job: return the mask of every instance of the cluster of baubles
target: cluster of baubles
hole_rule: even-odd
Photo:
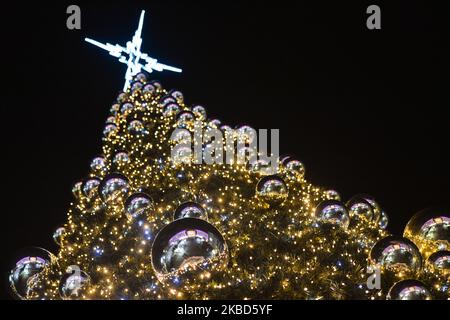
[[[158,190],[160,181],[158,174],[170,166],[177,169],[175,175],[166,177],[172,181],[169,186],[185,183],[189,174],[181,166],[192,161],[191,148],[180,149],[174,159],[170,159],[169,146],[161,144],[177,127],[192,130],[194,121],[202,121],[206,127],[219,128],[226,136],[252,143],[255,139],[249,126],[239,126],[234,129],[216,119],[208,120],[205,108],[198,105],[189,108],[185,106],[183,94],[176,90],[165,92],[158,81],[147,82],[145,75],[139,74],[127,92],[121,93],[112,107],[103,132],[104,142],[104,155],[92,159],[89,177],[73,187],[76,202],[69,213],[69,223],[55,231],[53,238],[61,248],[58,257],[43,249],[25,254],[17,263],[10,276],[10,283],[14,293],[21,299],[33,299],[43,281],[40,277],[51,267],[59,278],[50,281],[61,299],[85,299],[93,291],[91,287],[99,278],[78,266],[93,264],[90,272],[108,275],[109,269],[105,267],[95,269],[95,264],[107,265],[116,263],[125,274],[132,272],[128,267],[134,255],[150,257],[151,266],[145,265],[145,259],[139,263],[142,267],[135,277],[155,284],[146,290],[156,291],[157,283],[175,285],[183,278],[187,288],[198,288],[196,280],[210,277],[209,271],[225,269],[233,253],[228,245],[229,240],[210,219],[209,212],[218,213],[218,221],[228,219],[222,212],[210,210],[218,200],[203,194],[187,197],[174,189]],[[389,236],[380,240],[370,251],[367,268],[378,268],[382,275],[385,296],[390,299],[425,299],[450,297],[450,213],[442,211],[424,211],[413,217],[405,229],[404,237]],[[309,208],[311,227],[323,230],[339,229],[345,232],[369,225],[376,230],[385,230],[388,224],[388,217],[375,200],[368,195],[357,195],[344,204],[335,190],[322,191],[317,189],[318,199],[305,199],[305,208]],[[303,163],[288,155],[279,159],[279,169],[274,171],[272,166],[265,160],[235,164],[234,174],[245,172],[256,176],[258,182],[253,186],[254,196],[264,209],[276,212],[286,206],[293,192],[289,186],[295,183],[304,185],[309,193],[310,187],[304,183],[305,171]],[[432,297],[431,290],[420,280],[424,278],[432,278],[429,283],[438,283],[433,291],[442,293],[442,297]],[[107,279],[101,297],[118,298],[107,292],[114,282],[122,283],[116,279]],[[156,127],[151,117],[171,120]],[[167,197],[178,200],[175,207],[160,200]],[[106,224],[100,215],[106,216],[110,226],[107,234],[101,230]],[[362,248],[371,248],[373,243],[365,243],[365,235],[361,234]],[[185,131],[181,131],[180,136],[171,136],[176,142],[184,139]],[[141,102],[137,105],[133,104],[130,96]],[[91,251],[75,255],[86,247]],[[162,93],[162,97],[156,101],[152,98]],[[310,200],[318,205],[310,208]],[[129,251],[124,255],[122,245]],[[232,188],[225,188],[226,192],[233,192]],[[64,256],[64,265],[58,265]],[[151,134],[153,139],[144,141]],[[211,147],[207,142],[203,149]],[[131,161],[132,157],[141,161]],[[246,149],[237,152],[250,152]],[[213,184],[212,188],[220,188]]]
[[[431,290],[422,282],[417,279],[421,277],[436,277],[444,281],[438,281],[433,289],[440,294],[438,298],[447,298],[450,293],[450,216],[448,211],[437,209],[421,211],[414,216],[406,226],[403,237],[399,236],[388,236],[380,240],[371,248],[368,260],[368,270],[375,272],[379,270],[382,285],[387,292],[387,299],[398,300],[430,300],[434,298],[430,292]],[[372,197],[365,195],[359,195],[352,198],[345,204],[336,199],[323,201],[315,210],[315,217],[319,223],[344,229],[353,228],[358,223],[376,223],[382,229],[387,228],[388,218],[386,214]]]

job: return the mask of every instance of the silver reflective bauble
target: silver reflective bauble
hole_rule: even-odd
[[[148,84],[146,85],[145,85],[142,92],[144,93],[142,94],[153,94],[156,90],[156,89],[152,84]]]
[[[146,133],[146,131],[145,127],[141,121],[139,120],[132,120],[128,126],[127,129],[131,134],[137,135],[141,135]]]
[[[117,102],[122,103],[126,101],[128,97],[128,94],[124,92],[122,92],[118,95],[117,100]]]
[[[337,226],[343,229],[347,229],[350,223],[350,219],[349,214],[345,206],[342,202],[334,200],[325,200],[318,205],[315,210],[315,216],[318,222]]]
[[[143,83],[138,81],[136,82],[134,82],[131,86],[131,91],[134,92],[141,89],[143,87]]]
[[[11,271],[9,277],[9,281],[11,289],[16,296],[20,299],[26,299],[30,288],[30,283],[34,277],[38,275],[49,264],[53,257],[51,253],[44,249],[40,248],[29,248],[24,250],[25,256],[18,261],[15,266]]]
[[[53,238],[56,244],[60,246],[62,245],[62,243],[63,239],[66,234],[66,229],[63,227],[59,227],[61,228],[56,229],[53,235]]]
[[[123,151],[119,151],[121,152],[116,153],[113,158],[113,164],[119,167],[125,166],[126,165],[130,162],[130,158],[127,152]]]
[[[170,94],[170,96],[174,97],[178,103],[182,103],[184,100],[184,98],[183,93],[177,90],[171,90],[169,94]]]
[[[145,82],[147,81],[147,77],[145,73],[139,72],[141,73],[139,73],[134,77],[135,81]]]
[[[131,103],[129,102],[125,102],[127,103],[122,104],[121,109],[120,108],[121,113],[125,113],[133,109],[134,107],[135,106]]]
[[[278,205],[284,202],[287,198],[289,193],[286,185],[283,179],[276,175],[273,175],[264,177],[258,182],[256,190],[257,196],[263,200],[266,203],[270,205]]]
[[[173,104],[171,103],[177,104],[177,102],[175,98],[171,96],[165,96],[160,99],[160,105],[163,107],[167,106],[169,104]]]
[[[199,120],[206,120],[207,116],[206,110],[203,106],[197,105],[192,108],[192,112],[196,115]]]
[[[367,222],[368,221],[373,221],[374,215],[374,213],[372,207],[366,200],[362,199],[355,199],[348,202],[347,203],[347,207],[349,211],[350,217],[355,220]]]
[[[176,209],[176,210],[174,214],[174,220],[182,219],[187,218],[195,218],[200,219],[207,220],[207,216],[206,212],[203,207],[199,204],[194,202],[187,202],[182,204]]]
[[[152,265],[159,279],[162,281],[169,275],[175,273],[182,273],[191,269],[195,269],[203,264],[216,259],[225,260],[227,255],[227,247],[224,239],[221,234],[215,227],[204,220],[192,218],[187,218],[174,221],[162,229],[155,238],[152,249]]]
[[[375,200],[371,197],[367,195],[361,195],[357,195],[351,198],[346,204],[352,218],[358,220],[378,222],[381,220],[382,210]]]
[[[304,178],[305,174],[305,169],[303,163],[299,161],[294,159],[289,159],[291,160],[285,161],[284,166],[286,169],[287,176],[291,179],[293,179],[300,180]]]
[[[104,158],[102,157],[97,157],[93,159],[90,165],[90,167],[93,173],[97,175],[97,174],[99,175],[104,172],[106,171],[106,163]]]
[[[442,274],[448,277],[450,277],[450,251],[438,251],[430,256],[427,261],[427,265],[432,272],[437,272]]]
[[[178,104],[174,103],[170,103],[165,106],[163,111],[163,115],[168,117],[177,115],[180,111],[180,107]]]
[[[435,208],[424,210],[413,216],[407,225],[403,235],[413,241],[419,248],[426,258],[427,257],[437,251],[450,250],[450,210],[446,208]]]
[[[417,280],[404,280],[395,284],[389,291],[387,298],[389,300],[432,300],[432,296],[430,292],[423,283]]]
[[[127,195],[129,188],[129,182],[127,178],[121,174],[117,173],[113,173],[105,177],[102,181],[99,186],[100,196],[104,202],[108,203],[109,202],[113,202],[117,200],[122,199]]]
[[[366,194],[361,194],[354,197],[355,198],[359,197],[367,201],[372,207],[373,213],[374,215],[372,220],[375,222],[379,222],[380,221],[383,210],[374,197],[371,196]]]
[[[180,113],[179,113],[177,117],[177,126],[180,128],[185,128],[193,125],[195,120],[195,116],[192,112],[188,111],[184,111]]]
[[[341,197],[339,193],[335,190],[330,190],[332,189],[325,191],[325,195],[327,200],[332,200],[341,201]]]
[[[115,116],[120,109],[120,104],[113,104],[110,109],[110,114],[114,116]]]
[[[89,178],[83,183],[82,187],[82,191],[85,197],[90,198],[90,199],[95,197],[98,193],[98,188],[101,182],[100,179],[96,178]]]
[[[147,194],[143,193],[135,193],[129,197],[125,203],[125,208],[127,217],[131,220],[139,217],[143,215],[149,211],[153,207],[153,202],[151,198]]]
[[[106,125],[104,131],[103,129],[103,134],[105,138],[106,138],[110,137],[118,131],[118,129],[116,125],[111,123]]]
[[[90,285],[90,279],[89,275],[85,272],[81,270],[76,266],[72,266],[68,268],[68,269],[66,274],[61,278],[59,286],[59,290],[61,298],[68,300],[75,299],[79,299],[83,297],[83,294],[85,294],[88,286]]]
[[[116,124],[117,122],[117,121],[116,117],[112,116],[110,116],[106,119],[105,123],[108,124]]]
[[[377,242],[371,250],[369,257],[369,261],[370,265],[392,274],[401,280],[409,277],[413,277],[422,269],[422,257],[416,245],[408,239],[396,236],[389,236]]]

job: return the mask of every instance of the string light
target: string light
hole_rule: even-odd
[[[368,258],[374,245],[389,235],[373,217],[381,217],[381,208],[368,197],[357,198],[372,211],[359,215],[361,204],[353,211],[337,200],[341,196],[336,192],[315,186],[306,180],[303,165],[291,159],[288,166],[281,164],[275,176],[265,176],[250,169],[245,163],[198,165],[191,161],[182,163],[171,160],[171,133],[179,124],[175,114],[164,114],[164,100],[177,104],[180,112],[193,110],[185,103],[180,92],[168,92],[157,82],[147,82],[146,77],[138,73],[135,79],[142,86],[132,86],[118,98],[119,109],[113,107],[108,119],[115,123],[115,129],[104,134],[102,159],[97,158],[86,180],[76,185],[73,191],[75,198],[69,209],[67,222],[54,238],[61,246],[57,257],[48,263],[28,285],[26,299],[214,299],[385,299],[391,285],[375,290],[368,290],[366,286]],[[182,216],[180,220],[173,221],[175,212],[186,207],[186,203],[191,203],[208,230],[187,225],[182,236],[170,238],[170,245],[193,245],[188,241],[209,243],[208,256],[197,250],[180,268],[176,267],[163,277],[156,272],[152,255],[156,235],[176,222],[182,226],[188,220],[201,220]],[[427,285],[430,294],[437,298],[448,298],[448,273],[439,269],[448,258],[442,254],[435,258],[434,269],[426,268],[414,269],[414,277]],[[76,293],[61,295],[61,281],[68,267],[77,265],[86,275]],[[443,218],[424,219],[429,228],[443,225],[449,221]],[[211,242],[211,233],[217,231],[224,240],[223,244]],[[137,132],[128,125],[133,121],[139,121],[144,129]],[[203,111],[201,115],[193,113],[205,128],[208,122]],[[421,243],[421,252],[436,251],[436,247]],[[165,250],[161,261],[172,261],[171,251]],[[414,225],[409,229],[412,236],[418,237],[419,229]],[[446,249],[448,244],[445,239],[438,239],[440,249]],[[416,283],[408,292],[425,289]],[[139,199],[130,210],[131,199]],[[144,91],[151,84],[153,91]],[[415,250],[408,241],[408,250]],[[393,244],[393,252],[400,246]]]

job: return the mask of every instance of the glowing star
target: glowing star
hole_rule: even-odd
[[[180,73],[183,70],[159,63],[156,59],[150,57],[145,53],[141,53],[141,48],[142,40],[141,36],[145,11],[146,10],[142,10],[139,22],[138,28],[133,36],[132,41],[128,41],[125,48],[117,44],[113,45],[109,43],[104,44],[89,38],[85,38],[86,41],[109,52],[109,54],[119,59],[119,62],[126,64],[128,66],[125,77],[124,92],[130,85],[131,81],[135,75],[144,70],[150,73],[154,71],[154,70],[159,71],[167,70]],[[144,64],[139,61],[143,60]]]

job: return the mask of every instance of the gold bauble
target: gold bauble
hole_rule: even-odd
[[[422,269],[422,258],[417,247],[408,239],[396,236],[389,236],[377,242],[371,250],[369,258],[369,264],[373,267],[381,269],[383,272],[391,274],[400,279],[404,279],[415,276]]]
[[[395,284],[389,291],[387,298],[389,300],[432,300],[431,294],[424,284],[417,280],[404,280]]]
[[[416,214],[408,223],[404,232],[404,236],[414,242],[420,250],[423,256],[427,258],[435,252],[440,251],[450,250],[450,214],[449,210],[441,209],[427,209]]]

